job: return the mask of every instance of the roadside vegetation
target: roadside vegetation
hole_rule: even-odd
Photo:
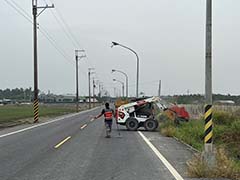
[[[188,162],[188,169],[190,177],[224,177],[233,179],[240,180],[240,112],[239,110],[233,113],[230,113],[222,111],[216,111],[213,113],[214,127],[214,134],[213,138],[216,156],[216,168],[207,168],[206,164],[202,158],[201,153],[194,156],[193,159]],[[159,116],[160,122],[160,132],[164,135],[170,137],[175,137],[184,142],[190,145],[196,149],[202,152],[204,147],[203,141],[204,139],[204,122],[203,118],[192,120],[188,122],[183,122],[177,125],[171,120],[166,117],[167,116],[163,114]]]
[[[32,123],[33,121],[33,106],[31,105],[7,105],[3,106],[0,106],[0,128],[3,128],[17,125],[21,124]],[[76,110],[74,105],[69,105],[65,106],[61,105],[40,105],[39,110],[39,114],[40,120],[43,119],[54,117],[66,114],[75,112],[75,110]]]

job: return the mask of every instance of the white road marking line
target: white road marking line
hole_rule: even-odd
[[[71,138],[71,136],[69,136],[56,145],[54,147],[56,150],[58,148]]]
[[[88,126],[87,125],[87,124],[85,124],[80,128],[83,129]]]
[[[95,119],[93,118],[89,121],[93,122]]]
[[[146,137],[147,136],[144,136],[142,132],[138,131],[138,132],[143,139],[146,143],[153,151],[162,162],[167,168],[174,177],[177,180],[184,180],[183,178],[176,170],[166,159],[158,150]]]
[[[46,122],[39,124],[35,125],[22,129],[8,133],[1,135],[0,134],[0,138],[1,138],[12,135],[26,131],[32,129],[42,126],[53,123],[59,121],[63,120],[67,118],[73,117],[81,114],[89,112],[98,108],[97,106],[96,108],[84,111],[74,114],[69,115],[59,118],[57,118],[57,119]]]

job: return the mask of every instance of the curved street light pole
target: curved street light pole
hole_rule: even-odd
[[[112,70],[112,74],[114,72],[118,72],[123,74],[124,76],[125,74],[126,80],[126,97],[128,97],[128,75],[124,72],[119,70],[113,69]]]
[[[137,58],[137,73],[136,88],[136,97],[138,97],[139,82],[139,58],[137,53],[132,49],[124,45],[120,44],[116,42],[112,42],[112,46],[110,47],[116,46],[120,46],[129,50],[135,54]]]
[[[122,81],[115,79],[112,80],[118,82],[122,84],[122,95],[124,98],[124,82],[122,82]]]

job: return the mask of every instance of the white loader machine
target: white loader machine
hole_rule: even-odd
[[[116,110],[116,116],[117,124],[124,125],[126,126],[128,130],[134,131],[138,129],[139,127],[143,127],[147,130],[150,131],[154,131],[158,126],[158,122],[155,118],[156,107],[157,108],[161,110],[167,109],[166,108],[165,104],[160,103],[160,98],[158,97],[152,97],[150,98],[137,100],[133,102],[119,106]]]

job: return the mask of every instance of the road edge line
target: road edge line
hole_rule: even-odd
[[[159,151],[146,137],[142,132],[138,131],[139,134],[145,142],[152,150],[155,154],[167,168],[174,177],[177,180],[184,180],[183,178],[177,171],[167,160]]]
[[[15,131],[11,132],[1,135],[0,134],[0,138],[6,137],[12,135],[16,134],[32,129],[42,126],[53,123],[58,121],[65,120],[63,119],[73,117],[79,115],[83,113],[89,112],[98,108],[100,107],[95,107],[97,108],[90,109],[83,111],[81,111],[81,112],[68,115],[66,115],[62,117],[55,119],[42,123],[35,125],[25,128]]]

